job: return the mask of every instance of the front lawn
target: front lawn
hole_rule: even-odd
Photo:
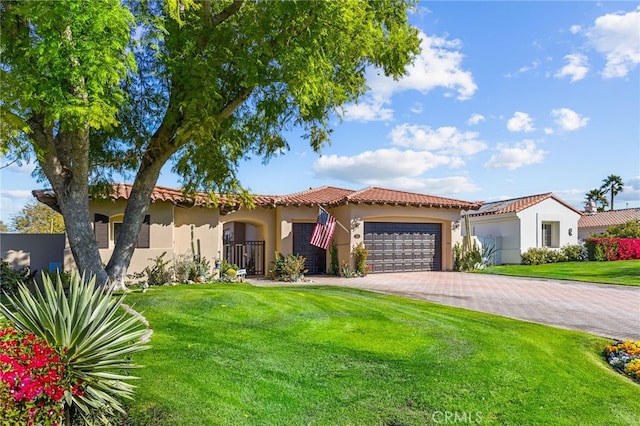
[[[588,282],[625,285],[634,286],[640,286],[640,260],[625,260],[623,261],[583,262],[563,262],[538,265],[501,265],[491,267],[479,272],[504,275],[530,277],[569,280]]]
[[[640,386],[610,369],[600,354],[609,341],[595,336],[423,302],[339,287],[253,287],[245,284],[229,285],[211,284],[152,288],[145,294],[131,293],[125,301],[144,313],[154,331],[151,350],[134,355],[135,360],[146,367],[133,373],[141,377],[127,425],[421,425],[450,423],[484,424],[631,425],[640,417]]]

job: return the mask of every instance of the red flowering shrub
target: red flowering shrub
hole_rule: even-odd
[[[73,384],[65,369],[65,365],[62,358],[64,354],[48,345],[46,341],[29,332],[23,332],[5,324],[0,324],[0,409],[7,424],[38,425],[55,425],[60,424],[64,416],[64,399],[66,391],[81,396],[82,390],[80,383]]]
[[[597,237],[587,239],[586,244],[588,252],[589,260],[605,261],[640,259],[640,239],[630,238],[619,238]]]

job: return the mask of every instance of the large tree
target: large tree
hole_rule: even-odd
[[[202,190],[212,193],[243,193],[235,174],[239,160],[253,154],[267,158],[289,148],[283,134],[293,127],[301,128],[316,152],[330,140],[329,119],[347,103],[355,101],[366,91],[365,70],[373,66],[398,79],[419,49],[418,31],[407,23],[413,0],[273,1],[196,1],[191,0],[143,1],[109,0],[95,2],[62,0],[56,2],[0,0],[2,65],[0,69],[0,127],[3,153],[22,161],[34,155],[43,178],[50,182],[65,220],[71,250],[79,268],[96,274],[98,283],[121,282],[129,264],[153,188],[165,163],[171,162],[186,191]],[[132,178],[133,186],[113,254],[103,269],[92,229],[88,206],[90,192],[108,188],[114,172]]]
[[[46,234],[65,233],[65,225],[62,215],[45,205],[37,202],[32,202],[24,206],[22,210],[11,219],[12,229],[17,232],[24,233],[42,233]]]
[[[623,187],[624,185],[621,177],[613,174],[603,180],[603,183],[600,189],[603,193],[610,192],[610,210],[614,210],[614,198],[618,193],[623,192]]]

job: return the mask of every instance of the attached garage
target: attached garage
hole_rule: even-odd
[[[437,271],[442,270],[442,225],[434,223],[402,223],[364,222],[364,243],[369,252],[368,262],[371,266],[373,273],[392,272],[428,271]]]

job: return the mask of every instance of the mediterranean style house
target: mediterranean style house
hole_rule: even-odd
[[[453,265],[452,247],[460,238],[460,212],[478,210],[480,203],[374,187],[357,191],[327,186],[281,196],[254,195],[255,208],[223,204],[213,208],[204,193],[192,199],[184,196],[181,190],[157,186],[152,192],[150,205],[146,213],[128,273],[141,271],[156,257],[166,253],[165,260],[195,251],[213,263],[224,259],[246,270],[248,275],[267,275],[276,253],[303,255],[308,274],[326,274],[330,260],[328,251],[310,244],[320,207],[338,220],[333,236],[340,264],[353,265],[352,252],[362,242],[369,250],[368,263],[372,273],[389,272],[451,270]],[[114,184],[111,196],[105,199],[91,199],[90,206],[96,240],[104,262],[111,255],[131,189],[129,184]],[[55,208],[55,194],[46,190],[37,190],[32,192],[38,200]],[[64,257],[64,270],[74,269],[75,265],[67,242]]]
[[[551,193],[545,193],[483,204],[478,210],[469,213],[469,217],[472,235],[478,237],[481,242],[494,244],[497,249],[495,264],[521,264],[521,254],[532,248],[540,247],[559,248],[565,245],[578,243],[578,222],[582,214],[576,209]]]

